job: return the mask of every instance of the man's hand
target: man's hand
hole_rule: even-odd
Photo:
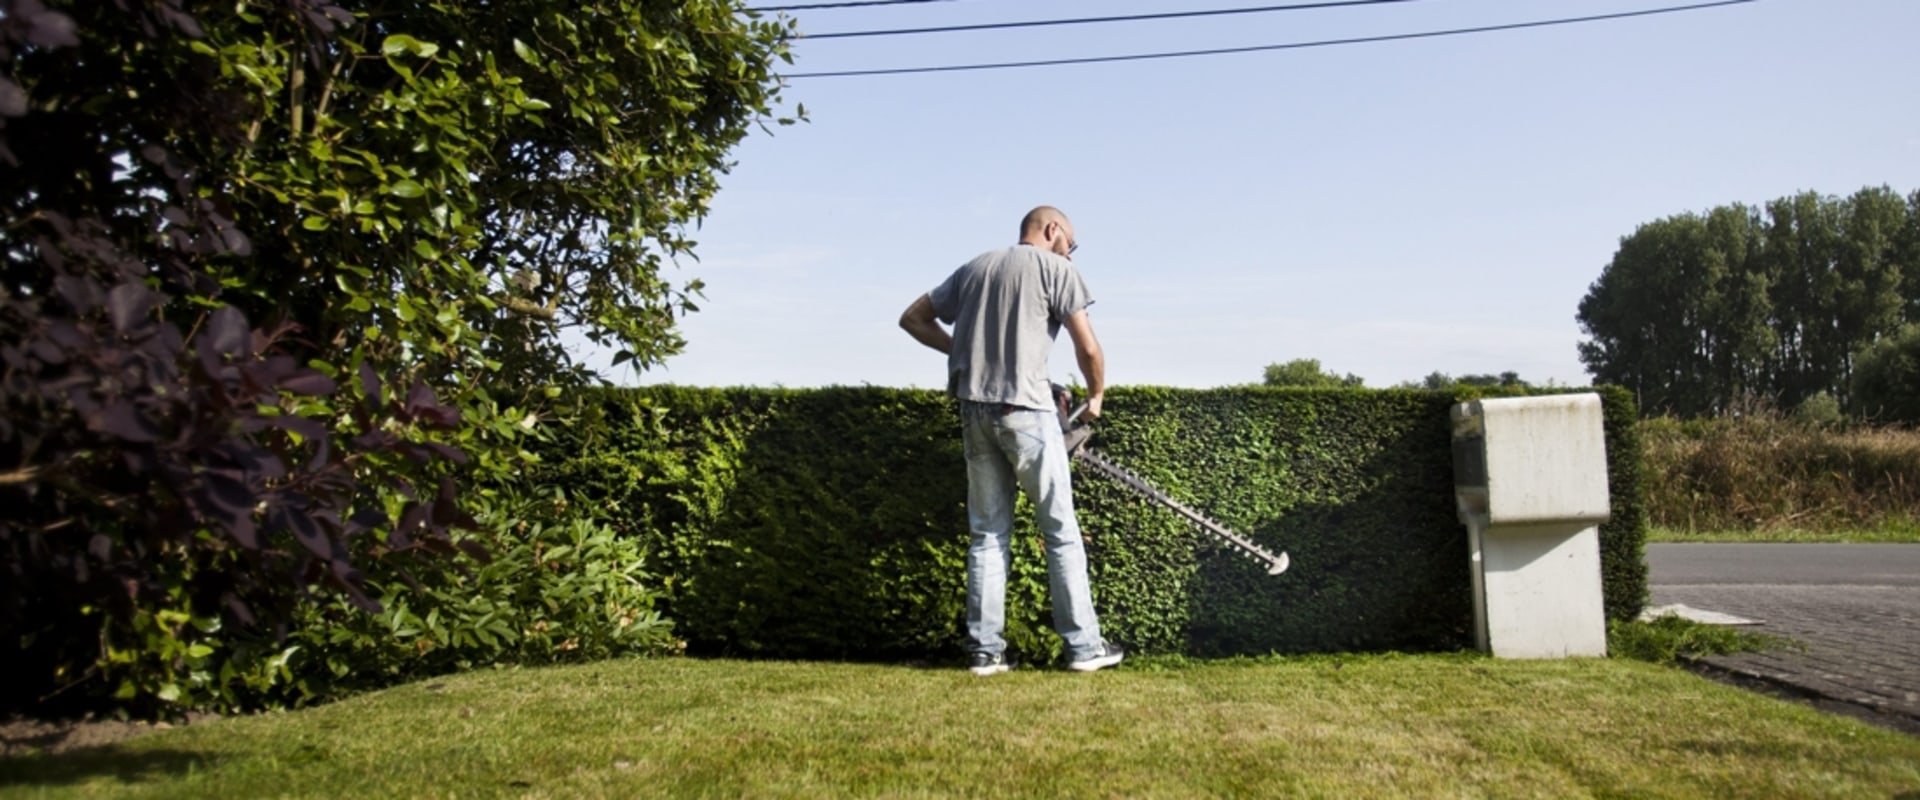
[[[1073,411],[1073,395],[1071,390],[1058,383],[1052,385],[1053,395],[1060,414],[1064,418]],[[1085,408],[1079,416],[1089,422],[1100,416],[1100,409],[1103,397],[1097,396],[1090,396]]]

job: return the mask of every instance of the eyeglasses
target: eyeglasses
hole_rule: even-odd
[[[1068,249],[1066,255],[1070,257],[1076,252],[1078,248],[1077,241],[1069,240],[1068,245]],[[1061,222],[1049,222],[1048,224],[1056,226],[1063,230],[1065,227]]]

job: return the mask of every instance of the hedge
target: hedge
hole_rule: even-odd
[[[777,657],[909,660],[950,657],[962,651],[966,534],[964,465],[954,404],[937,392],[868,387],[800,390],[661,387],[598,390],[583,397],[587,421],[552,442],[538,477],[593,501],[592,514],[645,544],[653,574],[664,576],[663,607],[692,652]],[[1268,653],[1460,649],[1473,644],[1466,533],[1455,517],[1448,410],[1459,395],[1417,390],[1120,387],[1111,390],[1092,445],[1170,493],[1269,548],[1290,552],[1293,567],[1278,578],[1097,473],[1076,467],[1075,485],[1098,608],[1107,636],[1143,652],[1214,656]],[[1634,617],[1647,599],[1639,452],[1630,394],[1606,388],[1605,406],[1614,517],[1600,529],[1607,615],[1614,620]],[[1043,556],[1023,498],[1008,600],[1010,649],[1025,661],[1055,659]]]

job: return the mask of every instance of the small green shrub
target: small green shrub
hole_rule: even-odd
[[[1851,380],[1851,401],[1859,416],[1881,423],[1920,425],[1920,324],[1909,324],[1901,327],[1896,333],[1883,337],[1857,354]]]
[[[483,562],[412,561],[411,569],[385,559],[370,570],[364,583],[383,608],[370,614],[341,598],[320,596],[305,604],[280,635],[266,629],[223,626],[220,617],[195,614],[184,600],[141,608],[125,635],[107,641],[107,656],[94,668],[131,714],[173,716],[188,710],[239,711],[310,704],[418,678],[485,666],[538,665],[679,652],[683,646],[657,608],[657,579],[646,571],[640,542],[574,512],[563,493],[546,496],[478,500],[479,531],[459,535],[485,545],[491,557]],[[174,578],[170,597],[183,598],[194,577],[189,570],[168,568]]]
[[[1791,418],[1803,423],[1818,426],[1833,426],[1842,423],[1845,419],[1838,399],[1828,392],[1822,391],[1806,397],[1794,410]]]
[[[166,576],[164,600],[137,607],[123,625],[100,624],[101,655],[90,668],[93,676],[101,686],[109,687],[120,711],[142,717],[170,716],[189,709],[233,711],[249,707],[249,699],[269,693],[288,679],[287,660],[296,649],[261,639],[261,630],[230,632],[220,615],[196,612],[189,591],[195,571],[180,567],[176,559],[156,559],[165,563],[160,573]],[[81,608],[82,619],[99,620],[98,610],[90,606]]]
[[[1608,643],[1611,656],[1668,665],[1715,655],[1762,651],[1786,646],[1787,640],[1769,635],[1743,631],[1724,626],[1705,624],[1668,613],[1649,621],[1633,620],[1608,620]]]
[[[655,579],[646,570],[640,543],[574,512],[565,494],[556,490],[547,497],[494,498],[475,503],[482,533],[469,534],[486,547],[492,558],[473,566],[459,565],[413,576],[397,570],[368,578],[384,609],[371,615],[336,604],[306,616],[292,636],[290,703],[299,704],[430,676],[484,666],[537,665],[587,661],[619,656],[668,654],[680,650],[671,625],[657,610]]]

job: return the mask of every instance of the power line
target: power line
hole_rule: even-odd
[[[1574,24],[1682,12],[1751,3],[1758,0],[1721,0],[1712,2],[1617,13],[1425,32],[1242,47],[1064,59],[925,67],[797,73],[783,76],[791,79],[871,76],[1053,66],[1149,60],[1283,50],[1418,39]]]
[[[858,31],[801,35],[806,39],[824,39],[955,32],[1034,27],[1169,19],[1289,11],[1412,2],[1417,0],[1330,0],[1326,2],[1273,6],[1159,13],[1132,15],[975,24],[907,29]]]
[[[948,2],[952,0],[850,0],[846,2],[839,2],[775,6],[750,7],[745,10],[758,12],[771,11],[783,11],[817,9],[834,9],[858,7],[924,3],[931,2]]]

